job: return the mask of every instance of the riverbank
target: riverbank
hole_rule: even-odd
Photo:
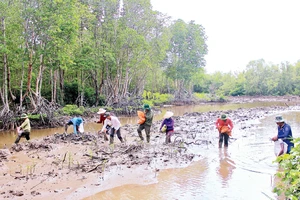
[[[172,139],[172,145],[163,145],[165,139],[164,135],[158,132],[161,120],[153,124],[150,144],[140,143],[136,131],[137,125],[126,125],[122,127],[122,134],[126,141],[123,145],[115,137],[115,145],[111,146],[104,142],[103,138],[92,132],[77,136],[60,134],[55,135],[22,143],[9,149],[2,149],[0,154],[1,160],[0,165],[1,169],[0,180],[1,187],[0,198],[13,198],[20,195],[24,199],[46,199],[50,198],[61,199],[80,199],[111,188],[126,184],[148,184],[156,182],[156,175],[161,169],[185,167],[195,161],[206,157],[201,152],[201,148],[217,148],[217,135],[213,122],[221,115],[220,111],[195,113],[187,113],[183,116],[174,117],[176,132]],[[247,132],[252,131],[254,122],[268,115],[290,110],[299,110],[298,106],[278,106],[258,108],[231,110],[225,112],[233,121],[235,125],[232,142],[236,141],[243,137],[247,137]],[[196,147],[200,151],[194,151]]]
[[[97,115],[98,108],[85,108],[81,107],[79,108],[75,105],[69,105],[63,108],[58,108],[55,110],[48,111],[48,114],[31,115],[28,112],[31,123],[31,128],[36,129],[55,128],[64,126],[65,123],[71,118],[75,116],[80,116],[84,118],[85,122],[94,122]],[[214,101],[197,100],[192,100],[188,102],[179,102],[177,101],[171,102],[167,105],[163,104],[153,107],[154,114],[159,114],[162,108],[177,106],[194,105],[206,105],[204,104],[211,105],[223,103],[237,103],[266,102],[284,102],[287,107],[288,105],[296,103],[294,102],[300,103],[300,96],[238,96],[234,97],[227,97],[225,101],[220,102]],[[19,119],[21,113],[17,114],[10,113],[10,115],[3,118],[0,122],[0,131],[11,130],[15,130],[23,121]],[[121,108],[104,107],[107,111],[111,112],[117,116],[121,117],[132,116],[136,116],[136,110],[140,110],[142,108],[127,105]]]

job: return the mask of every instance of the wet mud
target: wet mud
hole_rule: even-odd
[[[0,199],[11,199],[15,197],[22,197],[22,199],[43,199],[47,198],[58,199],[80,199],[104,190],[129,183],[142,184],[148,184],[157,180],[150,177],[148,173],[155,174],[163,169],[184,167],[196,160],[200,160],[206,156],[199,151],[191,151],[192,147],[203,148],[214,145],[217,149],[218,136],[214,125],[215,121],[224,111],[212,111],[201,113],[196,112],[174,117],[175,125],[175,134],[171,137],[172,144],[165,144],[165,135],[159,131],[161,121],[155,122],[151,129],[151,143],[144,143],[138,138],[137,125],[126,125],[122,127],[122,132],[125,142],[121,143],[116,137],[113,145],[109,145],[102,136],[92,132],[77,135],[59,133],[39,139],[23,142],[8,149],[0,149],[0,186]],[[239,134],[232,137],[230,141],[234,142],[242,137],[247,137],[247,130],[254,128],[251,122],[278,112],[300,109],[298,106],[277,106],[275,107],[265,107],[246,109],[229,110],[225,112],[234,123],[236,129]],[[131,177],[131,179],[124,179],[124,177]]]

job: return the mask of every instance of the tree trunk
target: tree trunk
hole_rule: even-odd
[[[2,110],[6,110],[9,111],[8,96],[8,70],[7,59],[7,55],[5,52],[3,55],[3,88],[3,94],[2,94],[4,102],[3,103],[4,109]],[[5,49],[6,47],[6,32],[5,23],[5,19],[3,16],[1,20],[2,24],[3,38],[3,43]]]
[[[81,82],[80,90],[78,94],[80,94],[80,106],[83,106],[84,104],[84,87],[83,74],[81,69],[80,76],[80,81],[81,79],[80,83]]]
[[[52,69],[51,68],[51,102],[56,103],[57,97],[57,70],[54,70],[54,73]]]
[[[60,68],[59,69],[59,79],[60,83],[59,81],[60,85],[60,104],[64,104],[64,70]]]
[[[41,94],[42,79],[43,75],[44,67],[43,54],[41,54],[40,57],[40,65],[37,79],[36,80],[36,86],[35,93],[37,101],[38,106],[40,104]]]

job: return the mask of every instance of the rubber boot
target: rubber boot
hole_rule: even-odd
[[[168,143],[171,143],[171,137],[170,136],[166,137],[168,138]]]
[[[222,148],[222,142],[219,142],[219,148]]]
[[[166,136],[165,141],[164,145],[165,144],[168,144],[168,136]]]
[[[142,135],[142,133],[138,132],[138,134],[141,140],[143,141],[144,139]]]
[[[104,133],[104,141],[108,141],[109,140],[106,133]]]
[[[150,136],[147,136],[147,143],[150,143]]]
[[[113,144],[114,142],[114,137],[111,137],[110,135],[110,144]]]

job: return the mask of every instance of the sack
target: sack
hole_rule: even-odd
[[[278,155],[282,152],[281,156],[282,155],[287,153],[287,149],[288,147],[287,143],[283,142],[283,140],[279,139],[278,140],[274,142],[274,152],[275,156],[280,156]]]
[[[161,128],[161,132],[165,133],[167,129],[167,126],[165,125]]]
[[[21,136],[23,132],[24,131],[20,130],[20,127],[17,127],[17,130],[18,136]]]
[[[229,135],[230,136],[231,136],[231,132],[228,126],[221,126],[223,127],[219,127],[219,132],[221,133],[225,133]]]
[[[80,133],[83,133],[84,131],[83,123],[82,122],[79,126],[79,129],[78,129]]]
[[[137,111],[137,114],[139,119],[138,120],[138,124],[142,124],[145,123],[146,120],[145,113],[141,111]]]

